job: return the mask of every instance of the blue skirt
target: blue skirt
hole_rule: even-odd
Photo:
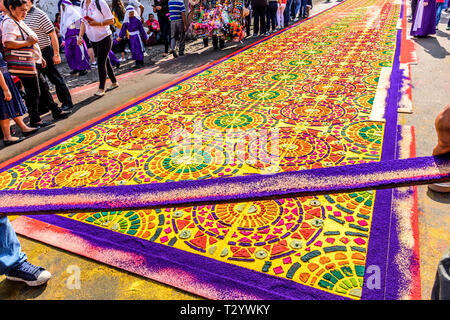
[[[11,101],[4,101],[4,95],[3,90],[0,89],[0,120],[12,119],[23,115],[28,111],[23,101],[19,91],[10,74],[6,66],[1,66],[0,70],[11,93],[12,97]]]

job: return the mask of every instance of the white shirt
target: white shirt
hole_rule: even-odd
[[[2,39],[3,45],[8,41],[21,41],[26,40],[28,36],[32,36],[37,39],[36,33],[27,26],[23,20],[18,22],[23,31],[22,31],[24,38],[22,36],[21,31],[18,26],[9,15],[5,15],[3,18],[1,31],[2,35]],[[35,62],[42,65],[42,54],[37,42],[33,45],[35,56]]]
[[[88,21],[83,18],[86,16],[88,16],[94,20],[101,23],[102,22],[114,18],[112,13],[108,5],[105,0],[99,0],[100,7],[101,11],[96,8],[95,0],[91,0],[91,2],[88,8],[86,8],[86,0],[82,1],[81,13],[86,29],[86,34],[90,41],[94,42],[98,42],[112,34],[111,30],[109,26],[93,26],[89,25]]]

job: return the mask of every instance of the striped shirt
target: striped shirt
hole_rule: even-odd
[[[182,19],[182,12],[185,12],[185,6],[183,1],[181,0],[169,0],[168,3],[169,9],[170,21],[178,21]]]
[[[50,33],[55,30],[54,26],[52,22],[49,18],[46,13],[39,9],[33,6],[28,12],[24,20],[25,24],[31,28],[36,34],[38,38],[38,43],[41,50],[51,45],[49,34]]]

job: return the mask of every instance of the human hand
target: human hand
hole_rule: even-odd
[[[56,66],[57,65],[61,63],[61,58],[59,54],[55,54],[53,57],[53,62]]]
[[[46,68],[47,64],[46,60],[43,58],[42,59],[42,68]]]
[[[88,20],[88,24],[91,26],[101,26],[101,23],[94,20]]]
[[[83,38],[82,37],[78,37],[77,40],[77,45],[80,46],[83,44]]]
[[[4,99],[6,101],[10,101],[12,100],[12,96],[10,90],[8,89],[4,90],[3,89]]]
[[[38,42],[38,39],[36,37],[29,35],[26,41],[28,45],[32,46],[33,45]]]
[[[423,3],[424,7],[428,6],[428,2],[425,2]]]

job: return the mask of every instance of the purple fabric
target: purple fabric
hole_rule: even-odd
[[[427,6],[423,6],[420,0],[419,0],[417,6],[416,13],[413,18],[411,26],[411,36],[425,36],[437,33],[436,32],[436,0],[425,0],[428,4]],[[420,27],[415,31],[413,29],[416,19],[422,19]],[[421,15],[420,7],[423,7],[423,14]]]
[[[190,206],[218,202],[251,201],[266,199],[333,193],[396,187],[408,185],[430,183],[450,180],[450,157],[424,157],[418,158],[404,159],[335,167],[280,173],[269,175],[254,175],[209,179],[191,180],[172,182],[137,185],[33,190],[0,190],[0,211],[6,214],[40,213],[100,210],[154,208],[174,207],[184,205]],[[393,172],[398,172],[408,169],[423,171],[432,168],[433,172],[426,175],[413,176],[406,174],[391,177]],[[323,185],[312,184],[305,186],[300,186],[295,181],[304,180],[324,181]],[[167,199],[163,194],[169,191],[174,191],[178,194],[187,194],[183,197]],[[56,196],[68,196],[59,203],[47,203],[49,199]],[[27,197],[41,196],[40,204],[30,205],[31,200],[27,201]],[[8,197],[21,195],[23,203],[12,203]],[[373,177],[370,181],[362,182],[357,178],[362,174],[367,174]],[[75,202],[71,196],[75,194],[85,197],[85,201]],[[265,186],[265,190],[255,190],[253,186],[258,183]],[[217,193],[216,188],[224,188],[230,191],[226,194]],[[240,190],[235,190],[234,184],[242,185]],[[290,178],[291,185],[286,183],[285,177]],[[191,192],[185,193],[187,188],[196,190]],[[284,185],[284,189],[279,189],[280,182]],[[436,172],[435,167],[440,168],[441,172]],[[347,177],[356,177],[349,181]]]
[[[123,39],[126,35],[127,30],[129,33],[134,32],[139,32],[139,34],[129,35],[130,46],[130,50],[132,54],[133,60],[140,61],[144,61],[144,54],[143,56],[144,48],[144,43],[147,39],[147,36],[143,27],[142,23],[135,17],[130,17],[130,21],[128,23],[124,23],[118,36]]]
[[[120,62],[117,57],[112,50],[111,52],[110,50],[109,54],[109,58],[112,66],[119,66],[120,64]]]
[[[67,62],[70,68],[75,71],[81,71],[90,69],[89,57],[87,47],[84,41],[82,47],[83,53],[77,43],[77,37],[79,33],[79,29],[68,29],[66,33],[65,40],[65,54]]]

